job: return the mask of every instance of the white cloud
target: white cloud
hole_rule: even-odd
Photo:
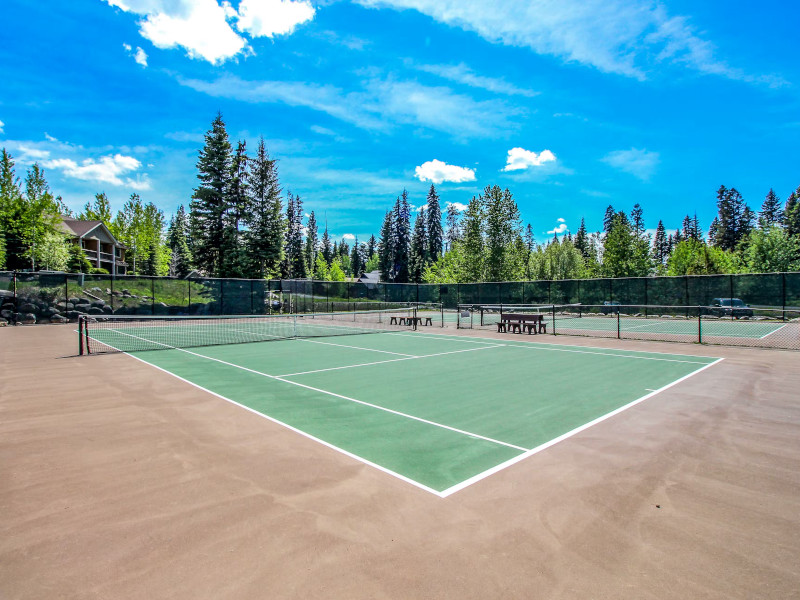
[[[65,176],[81,180],[108,184],[116,186],[125,186],[137,190],[145,190],[150,188],[150,183],[146,176],[133,179],[121,176],[138,170],[141,166],[140,161],[133,157],[120,154],[116,154],[93,159],[84,159],[79,163],[71,158],[56,158],[42,161],[42,167],[61,170]]]
[[[180,84],[215,97],[232,98],[253,103],[282,103],[292,106],[304,107],[323,112],[364,129],[386,131],[396,124],[408,124],[450,133],[461,138],[490,136],[513,127],[510,117],[516,110],[499,101],[476,101],[468,96],[457,94],[445,87],[424,86],[416,82],[374,78],[364,82],[362,90],[348,93],[335,86],[297,81],[246,81],[234,76],[226,75],[211,81],[178,78]]]
[[[551,151],[546,149],[539,153],[526,150],[520,147],[509,149],[507,159],[507,164],[502,171],[511,171],[522,170],[536,166],[541,166],[546,163],[556,161],[556,157]]]
[[[475,171],[472,169],[447,164],[441,161],[434,159],[416,167],[415,172],[415,176],[421,181],[430,181],[435,184],[439,184],[445,181],[450,182],[462,182],[475,180]]]
[[[345,240],[355,240],[355,235],[348,233],[342,235],[342,239]]]
[[[271,38],[275,35],[290,34],[299,25],[314,18],[315,10],[309,1],[273,0],[242,0],[239,6],[237,27],[240,31],[249,33],[253,37],[267,36]]]
[[[126,43],[123,43],[123,47],[129,55],[133,57],[136,63],[146,68],[148,65],[147,61],[148,57],[144,50],[138,46],[134,52],[132,46]]]
[[[475,73],[466,65],[462,63],[457,65],[417,65],[415,68],[424,72],[430,73],[449,80],[473,87],[484,89],[491,92],[509,95],[519,95],[527,97],[533,97],[539,94],[538,92],[519,88],[508,82],[499,78],[493,78],[479,75]]]
[[[560,234],[565,232],[568,228],[564,218],[557,218],[557,225],[551,230],[546,231],[549,234]]]
[[[416,10],[440,22],[472,32],[493,43],[528,48],[539,54],[549,55],[596,68],[601,71],[644,79],[649,71],[668,61],[689,66],[702,72],[750,81],[758,81],[773,85],[786,83],[775,77],[753,77],[729,66],[715,58],[713,45],[702,39],[686,17],[669,15],[661,2],[649,0],[538,0],[526,2],[487,2],[483,0],[356,0],[366,6]]]
[[[213,64],[220,63],[247,49],[247,41],[234,31],[227,19],[236,13],[226,1],[222,6],[215,0],[104,0],[113,6],[145,17],[139,23],[141,35],[160,49],[183,47],[190,58],[201,58]]]
[[[4,133],[4,125],[5,125],[3,121],[0,121],[0,133]]]
[[[602,161],[611,166],[619,170],[632,175],[643,181],[647,181],[653,174],[660,161],[659,153],[649,151],[642,149],[631,148],[630,150],[621,150],[612,152],[605,156]]]
[[[449,206],[453,206],[457,211],[461,212],[465,211],[468,207],[468,205],[457,202],[447,202],[446,204],[449,208]]]
[[[214,64],[219,64],[241,53],[251,52],[245,34],[253,37],[270,37],[292,33],[297,26],[313,18],[316,10],[308,0],[242,0],[236,10],[229,1],[207,0],[105,0],[109,5],[144,17],[139,23],[139,33],[160,49],[182,47],[190,58],[202,59]],[[138,47],[134,58],[138,63],[146,66],[147,55]]]

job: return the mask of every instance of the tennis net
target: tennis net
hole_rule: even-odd
[[[257,316],[84,316],[79,321],[79,354],[158,350],[284,340],[295,338],[311,338],[366,334],[416,329],[419,321],[415,307],[400,307],[384,310]]]

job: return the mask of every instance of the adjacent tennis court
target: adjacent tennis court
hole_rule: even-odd
[[[259,318],[192,320],[114,320],[88,332],[89,344],[128,351],[136,358],[216,395],[439,496],[447,496],[639,402],[718,362],[717,358],[565,346],[506,339],[496,340],[409,330],[381,312],[369,325],[357,323],[351,314],[332,324],[320,320]],[[233,342],[270,339],[256,343]]]

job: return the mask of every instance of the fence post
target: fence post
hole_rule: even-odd
[[[785,271],[782,275],[782,321],[786,321],[786,274]]]
[[[154,277],[152,278],[151,279],[151,314],[154,315],[156,314],[155,309],[155,277]]]
[[[250,296],[251,314],[254,314],[254,284],[252,278],[250,281]]]
[[[648,318],[648,280],[646,277],[644,280],[644,306],[645,318]]]
[[[111,292],[109,300],[112,311],[113,313],[114,307],[114,285],[115,277],[112,277],[110,281],[110,290]]]
[[[702,345],[702,312],[699,306],[698,307],[698,343]]]

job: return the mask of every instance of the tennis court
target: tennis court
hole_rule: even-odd
[[[714,358],[442,335],[391,324],[387,313],[379,313],[367,328],[348,314],[335,323],[308,319],[289,319],[127,320],[112,320],[103,327],[87,331],[88,344],[131,352],[133,357],[236,404],[427,491],[445,497],[664,390],[721,360]],[[268,341],[238,344],[255,338]]]

